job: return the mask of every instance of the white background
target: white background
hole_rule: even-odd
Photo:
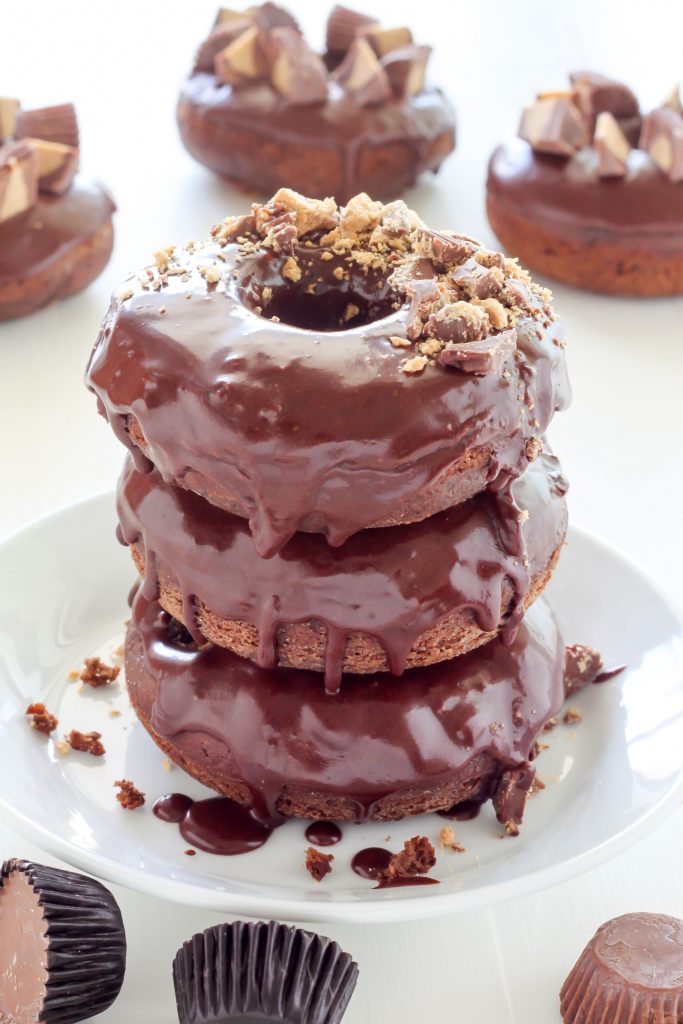
[[[118,203],[116,251],[108,269],[85,294],[23,321],[0,326],[0,538],[52,509],[113,486],[123,456],[82,385],[83,368],[114,285],[160,246],[200,236],[225,214],[241,212],[247,201],[191,161],[178,142],[174,120],[174,96],[194,49],[213,21],[214,5],[206,0],[119,0],[105,5],[97,0],[13,4],[0,0],[0,95],[19,96],[27,107],[73,100],[77,104],[83,143],[82,169],[108,183]],[[362,979],[346,1018],[349,1023],[441,1019],[466,1024],[555,1024],[559,986],[586,939],[603,919],[630,910],[659,910],[683,916],[683,817],[679,813],[655,835],[608,866],[551,891],[487,911],[405,926],[338,926],[328,929],[360,962]],[[367,8],[389,24],[410,23],[418,41],[435,45],[430,75],[452,96],[458,111],[459,147],[438,177],[406,196],[429,224],[467,232],[493,244],[483,211],[486,158],[498,140],[515,130],[520,109],[538,88],[563,87],[565,72],[584,66],[623,78],[639,92],[645,106],[659,102],[682,75],[683,8],[676,0],[641,3],[576,0],[567,5],[546,0],[392,3],[376,0]],[[639,301],[590,296],[556,286],[556,307],[564,318],[575,397],[573,407],[554,422],[551,438],[569,477],[572,521],[600,534],[641,563],[675,599],[683,576],[681,522],[683,503],[683,299]],[[132,951],[123,998],[101,1020],[112,1024],[174,1020],[170,962],[179,943],[217,918],[120,891]],[[290,6],[318,42],[327,5],[294,0]],[[0,857],[38,854],[0,826]]]

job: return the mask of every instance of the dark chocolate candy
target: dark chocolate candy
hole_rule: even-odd
[[[28,1024],[38,1020],[56,1024],[72,1024],[93,1017],[107,1009],[118,996],[124,978],[126,959],[126,937],[120,911],[114,897],[100,882],[82,875],[21,860],[7,860],[0,870],[0,1020]]]
[[[322,936],[274,922],[235,923],[216,926],[194,936],[178,951],[172,966],[180,1024],[245,1024],[252,1021],[282,1022],[286,1024],[337,1024],[342,1019],[356,984],[358,973],[357,965],[335,942]]]

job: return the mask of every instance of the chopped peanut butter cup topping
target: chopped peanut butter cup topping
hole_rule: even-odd
[[[210,34],[197,50],[194,72],[215,73],[218,80],[237,89],[267,81],[281,97],[294,106],[326,102],[331,81],[363,107],[384,102],[393,96],[404,100],[417,95],[425,88],[425,72],[431,48],[414,45],[412,34],[407,27],[385,28],[370,17],[339,5],[331,10],[326,29],[327,56],[326,61],[307,44],[295,20],[287,11],[272,3],[264,3],[241,12],[223,8],[219,10]]]
[[[0,224],[28,211],[37,203],[39,193],[61,195],[69,188],[78,169],[79,147],[78,130],[74,108],[69,104],[32,110],[22,111],[18,99],[0,98]]]
[[[282,311],[275,302],[273,285],[284,284],[289,295],[315,295],[322,280],[327,301],[335,291],[339,299],[326,330],[341,330],[377,320],[405,307],[404,333],[387,332],[387,345],[406,352],[399,369],[407,375],[421,374],[436,365],[475,375],[502,374],[517,348],[517,325],[521,319],[539,320],[545,327],[554,320],[550,292],[534,283],[516,261],[488,249],[469,236],[431,230],[400,200],[383,205],[362,192],[340,208],[332,198],[311,199],[283,187],[266,204],[253,203],[250,214],[227,218],[213,228],[211,240],[159,250],[153,263],[137,277],[143,291],[162,291],[174,277],[190,284],[200,274],[208,288],[235,288],[244,305],[260,316],[280,322]],[[378,295],[376,315],[366,317],[349,281],[355,276],[370,280]],[[268,254],[273,257],[267,268],[268,279],[259,284],[255,261]],[[119,304],[133,297],[135,290],[126,286],[118,295]],[[249,284],[235,286],[244,272]]]
[[[632,148],[636,147],[648,154],[656,166],[674,183],[683,182],[683,107],[678,86],[674,89],[661,106],[642,117],[637,99],[627,86],[595,73],[583,71],[570,74],[571,89],[563,92],[546,92],[538,94],[535,103],[524,111],[518,134],[528,142],[536,152],[569,158],[590,146],[595,154],[595,172],[599,178],[617,179],[627,176],[629,158]]]

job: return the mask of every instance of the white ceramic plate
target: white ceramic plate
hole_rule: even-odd
[[[548,594],[569,642],[583,641],[601,649],[607,665],[626,663],[629,669],[610,683],[588,689],[572,702],[584,712],[582,725],[556,727],[538,764],[547,788],[530,801],[520,838],[503,838],[489,806],[474,822],[455,823],[456,835],[467,852],[440,851],[435,874],[441,885],[379,891],[353,874],[348,865],[354,852],[370,844],[398,849],[409,836],[426,833],[435,841],[444,819],[430,815],[400,823],[345,827],[343,841],[334,848],[334,872],[319,886],[302,869],[306,843],[303,823],[289,822],[255,853],[225,859],[200,852],[191,859],[176,828],[156,820],[150,809],[155,797],[176,789],[197,797],[203,790],[176,768],[171,769],[131,712],[122,684],[94,692],[67,678],[86,656],[99,654],[110,661],[122,641],[127,593],[135,575],[129,557],[114,539],[114,501],[110,493],[65,509],[28,527],[0,545],[0,812],[17,831],[47,851],[102,878],[164,898],[234,914],[305,921],[394,921],[486,905],[561,882],[622,851],[664,818],[683,796],[683,626],[661,593],[636,567],[598,540],[574,529]],[[81,754],[60,755],[54,744],[30,729],[22,714],[28,703],[40,699],[61,719],[58,736],[72,727],[100,731],[108,753],[100,760]],[[142,811],[124,812],[115,801],[114,780],[131,778],[149,797]]]

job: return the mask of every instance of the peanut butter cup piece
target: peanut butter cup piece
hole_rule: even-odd
[[[272,922],[222,924],[195,935],[178,951],[173,964],[173,973],[180,1024],[246,1024],[250,1021],[282,1022],[286,1024],[337,1024],[342,1019],[357,982],[358,966],[335,942],[318,934]]]
[[[337,4],[331,10],[326,27],[326,48],[333,53],[345,53],[350,47],[359,32],[363,29],[377,24],[376,19],[344,6]]]
[[[8,860],[0,870],[0,1020],[13,1024],[35,1024],[39,1021],[54,1024],[72,1024],[93,1017],[107,1009],[118,996],[125,974],[126,944],[124,928],[119,908],[111,893],[97,881],[75,873],[44,866],[23,860]]]
[[[566,981],[560,993],[562,1019],[565,1024],[666,1024],[676,1024],[683,1019],[683,921],[666,915],[645,913],[630,913],[612,920],[602,925],[587,946]]]

